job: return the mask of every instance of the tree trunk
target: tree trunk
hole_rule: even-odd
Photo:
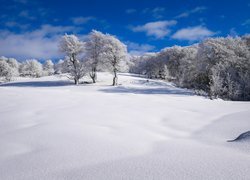
[[[94,76],[92,79],[93,83],[96,83],[96,78]]]
[[[91,80],[92,78],[93,83],[96,83],[97,76],[96,72],[96,68],[93,68],[91,73],[90,74]]]
[[[117,72],[115,69],[114,71],[113,84],[111,85],[116,86],[118,81]]]
[[[79,84],[79,80],[76,78],[74,78],[74,82],[76,86],[77,85]]]

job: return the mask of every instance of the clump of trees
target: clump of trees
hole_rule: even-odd
[[[74,79],[76,85],[81,78],[88,73],[94,84],[97,80],[97,70],[111,71],[113,74],[113,81],[112,85],[114,86],[118,84],[118,77],[117,73],[122,70],[121,65],[127,66],[123,63],[127,58],[127,47],[120,41],[115,37],[109,34],[104,34],[98,31],[93,30],[88,36],[86,41],[82,42],[74,35],[64,35],[60,43],[60,49],[66,56],[65,62],[61,62],[61,72],[67,72],[70,78]]]
[[[17,77],[19,76],[28,77],[32,77],[37,78],[42,76],[46,76],[53,75],[54,73],[54,65],[52,61],[50,60],[45,61],[44,65],[43,63],[42,65],[38,60],[34,59],[26,60],[22,62],[18,62],[16,59],[12,58],[0,57],[0,79],[4,81],[9,81],[13,80]]]
[[[146,75],[149,78],[167,79],[174,82],[179,86],[182,87],[195,89],[197,92],[201,92],[208,95],[212,98],[221,98],[231,100],[250,100],[250,35],[241,37],[211,38],[207,39],[201,43],[186,47],[176,46],[164,49],[157,53],[149,54],[139,57],[132,57],[131,59],[133,63],[132,67],[130,68],[130,72]]]

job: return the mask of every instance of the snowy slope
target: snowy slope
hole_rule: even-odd
[[[34,79],[20,79],[16,82],[0,85],[0,179],[21,179],[26,180],[43,179],[106,179],[110,180],[127,179],[249,179],[250,175],[250,142],[226,142],[242,133],[250,130],[250,102],[234,102],[218,100],[210,100],[203,97],[193,95],[191,91],[174,87],[171,83],[154,80],[149,80],[129,74],[120,74],[119,79],[120,87],[111,87],[112,76],[106,73],[98,73],[99,82],[95,85],[87,84],[75,86],[65,78],[57,76]]]

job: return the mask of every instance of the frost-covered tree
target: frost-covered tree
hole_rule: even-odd
[[[94,30],[93,29],[89,35],[87,42],[86,40],[85,49],[86,53],[85,57],[87,61],[86,62],[87,66],[89,69],[89,74],[94,84],[96,82],[97,78],[97,72],[96,74],[99,65],[100,65],[101,56],[103,52],[104,48],[103,49],[104,45],[105,35],[102,33],[98,31]]]
[[[205,40],[201,43],[185,47],[175,46],[163,49],[163,50],[151,56],[143,56],[134,58],[133,65],[131,69],[133,73],[144,74],[149,78],[159,78],[164,79],[164,68],[169,76],[167,79],[172,81],[179,86],[194,89],[209,95],[212,97],[219,97],[224,99],[237,100],[250,100],[250,36],[247,35],[242,37],[210,38]]]
[[[12,80],[13,78],[18,76],[19,74],[18,70],[19,66],[19,64],[16,59],[12,58],[7,58],[3,56],[1,58],[0,56],[1,66],[1,75],[0,75],[2,78],[3,76],[5,80],[8,81]]]
[[[213,44],[209,44],[212,50],[210,56],[214,57],[215,62],[213,62],[210,73],[210,92],[213,97],[220,97],[225,99],[238,100],[250,100],[250,54],[249,49],[245,41],[238,37],[236,38],[228,37],[226,38],[221,38],[213,39]]]
[[[20,73],[22,76],[26,76],[35,77],[37,78],[42,76],[43,74],[43,69],[42,64],[35,59],[30,59],[32,60],[27,60],[20,65]]]
[[[8,64],[6,60],[0,60],[0,77],[3,78],[4,81],[11,81],[16,74],[14,73],[16,73],[14,68],[13,68]]]
[[[43,68],[44,74],[48,76],[49,74],[49,76],[54,74],[55,70],[54,69],[54,62],[53,64],[52,60],[46,60],[44,64],[43,63]]]
[[[102,54],[102,58],[103,58],[107,66],[108,70],[110,70],[113,74],[113,81],[112,85],[114,86],[118,84],[118,76],[117,74],[119,70],[120,72],[121,67],[120,67],[123,60],[125,60],[127,55],[127,49],[126,45],[113,36],[111,35],[106,35],[105,40],[104,46],[104,50]]]
[[[80,41],[77,36],[73,35],[64,35],[61,40],[59,46],[61,51],[67,56],[66,61],[67,64],[70,77],[71,78],[73,79],[75,84],[79,84],[79,80],[83,77],[85,73],[83,64],[79,59],[79,57],[84,50],[84,46],[83,42]]]
[[[9,58],[6,60],[9,65],[13,68],[17,70],[18,70],[19,66],[19,62],[15,59],[13,58]]]

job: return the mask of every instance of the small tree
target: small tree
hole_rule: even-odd
[[[46,61],[43,65],[43,70],[45,75],[53,75],[55,71],[54,68],[54,63],[50,60],[46,60]]]
[[[75,84],[79,84],[79,79],[83,77],[84,75],[83,63],[78,59],[78,56],[83,52],[84,48],[83,43],[74,35],[67,35],[67,34],[63,36],[60,42],[60,50],[64,53],[65,53],[68,58],[67,59],[67,63],[69,71],[70,77],[71,78],[73,79]]]
[[[113,36],[109,35],[106,35],[105,39],[104,52],[102,53],[102,57],[103,57],[106,63],[108,68],[113,74],[113,81],[112,85],[114,86],[118,84],[118,79],[117,72],[119,71],[122,60],[123,60],[126,58],[127,54],[127,50],[126,45],[123,44],[123,43]]]

